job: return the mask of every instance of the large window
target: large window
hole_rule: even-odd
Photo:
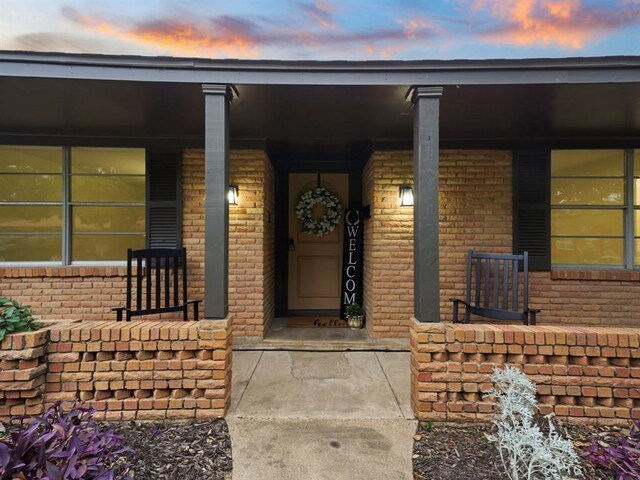
[[[634,215],[640,220],[640,196],[640,165],[634,168],[634,152],[627,150],[558,150],[551,153],[551,257],[553,265],[617,267],[633,268],[640,259],[640,223],[634,219]]]
[[[0,191],[0,262],[51,262],[61,264],[123,261],[127,248],[142,248],[145,242],[145,152],[141,149],[34,147],[0,146],[0,177],[3,187]]]

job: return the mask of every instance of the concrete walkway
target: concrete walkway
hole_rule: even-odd
[[[411,453],[416,423],[411,412],[409,354],[405,352],[314,352],[292,351],[238,351],[233,354],[232,404],[227,418],[233,443],[234,480],[292,479],[299,480],[311,479],[352,480],[366,479],[412,480]]]

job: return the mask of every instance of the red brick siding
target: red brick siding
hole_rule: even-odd
[[[575,421],[628,424],[630,418],[640,419],[640,333],[638,329],[614,328],[560,327],[470,324],[421,323],[413,321],[411,334],[412,401],[414,412],[419,420],[471,421],[491,419],[492,404],[482,396],[491,388],[490,374],[495,366],[511,365],[521,369],[537,384],[537,394],[541,414],[553,413],[560,418]]]
[[[468,249],[496,252],[510,252],[512,247],[512,222],[511,153],[499,151],[456,151],[442,150],[440,160],[440,256],[441,312],[443,319],[451,320],[451,305],[448,298],[464,295],[465,260]],[[363,178],[364,204],[371,205],[372,217],[365,225],[365,306],[370,331],[376,336],[398,336],[407,334],[413,309],[413,208],[399,206],[399,185],[412,183],[412,152],[376,152],[366,165]]]

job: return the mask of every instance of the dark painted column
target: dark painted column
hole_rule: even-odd
[[[228,218],[229,208],[227,198],[229,179],[229,105],[232,97],[230,88],[226,85],[202,85],[205,96],[205,280],[204,315],[205,319],[222,319],[228,315],[228,264],[229,260],[228,247]]]
[[[422,322],[440,322],[439,239],[438,216],[439,125],[439,103],[443,91],[443,87],[415,87],[413,93],[414,116],[413,151],[414,197],[414,314],[416,319]]]

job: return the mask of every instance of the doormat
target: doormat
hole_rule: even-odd
[[[346,320],[343,320],[338,317],[316,316],[307,316],[303,317],[287,317],[287,327],[304,328],[347,328],[348,324]]]

